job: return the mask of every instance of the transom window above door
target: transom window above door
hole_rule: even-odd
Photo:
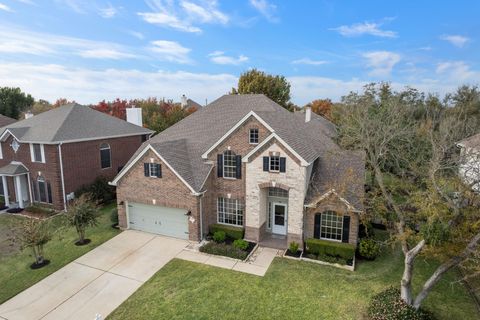
[[[258,144],[259,142],[259,133],[258,128],[251,128],[249,132],[249,143],[252,144]]]

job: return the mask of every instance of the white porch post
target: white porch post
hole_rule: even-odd
[[[18,203],[19,208],[24,208],[24,203],[22,191],[21,186],[21,181],[20,176],[15,176],[16,186],[16,195]]]
[[[4,194],[5,206],[9,207],[10,205],[8,190],[8,186],[6,176],[2,176],[2,181]]]

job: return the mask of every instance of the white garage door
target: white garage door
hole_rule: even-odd
[[[187,210],[183,209],[172,208],[149,205],[134,203],[128,203],[129,228],[133,229],[158,234],[184,239],[188,239],[188,217],[186,216]]]

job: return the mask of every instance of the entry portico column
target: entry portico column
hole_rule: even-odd
[[[4,194],[4,196],[5,206],[9,207],[10,205],[8,190],[8,186],[6,176],[3,175],[2,178],[2,183]]]
[[[16,195],[18,203],[19,208],[24,208],[24,203],[22,191],[21,185],[21,181],[20,176],[15,176],[16,186]]]

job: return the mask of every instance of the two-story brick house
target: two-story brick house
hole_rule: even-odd
[[[57,209],[64,209],[68,198],[82,186],[91,183],[101,175],[111,180],[128,161],[142,143],[150,137],[153,131],[94,110],[89,107],[76,104],[69,104],[20,121],[8,124],[0,129],[0,164],[1,188],[6,206],[23,208],[32,202],[51,205]]]
[[[304,239],[313,237],[357,244],[359,214],[363,211],[364,153],[344,151],[333,141],[337,131],[332,123],[308,110],[304,113],[291,113],[263,95],[247,95],[226,95],[206,106],[143,144],[125,167],[111,183],[116,186],[120,227],[140,230],[198,241],[208,233],[209,224],[217,223],[237,226],[245,229],[245,239],[284,247],[293,240],[302,244]]]

